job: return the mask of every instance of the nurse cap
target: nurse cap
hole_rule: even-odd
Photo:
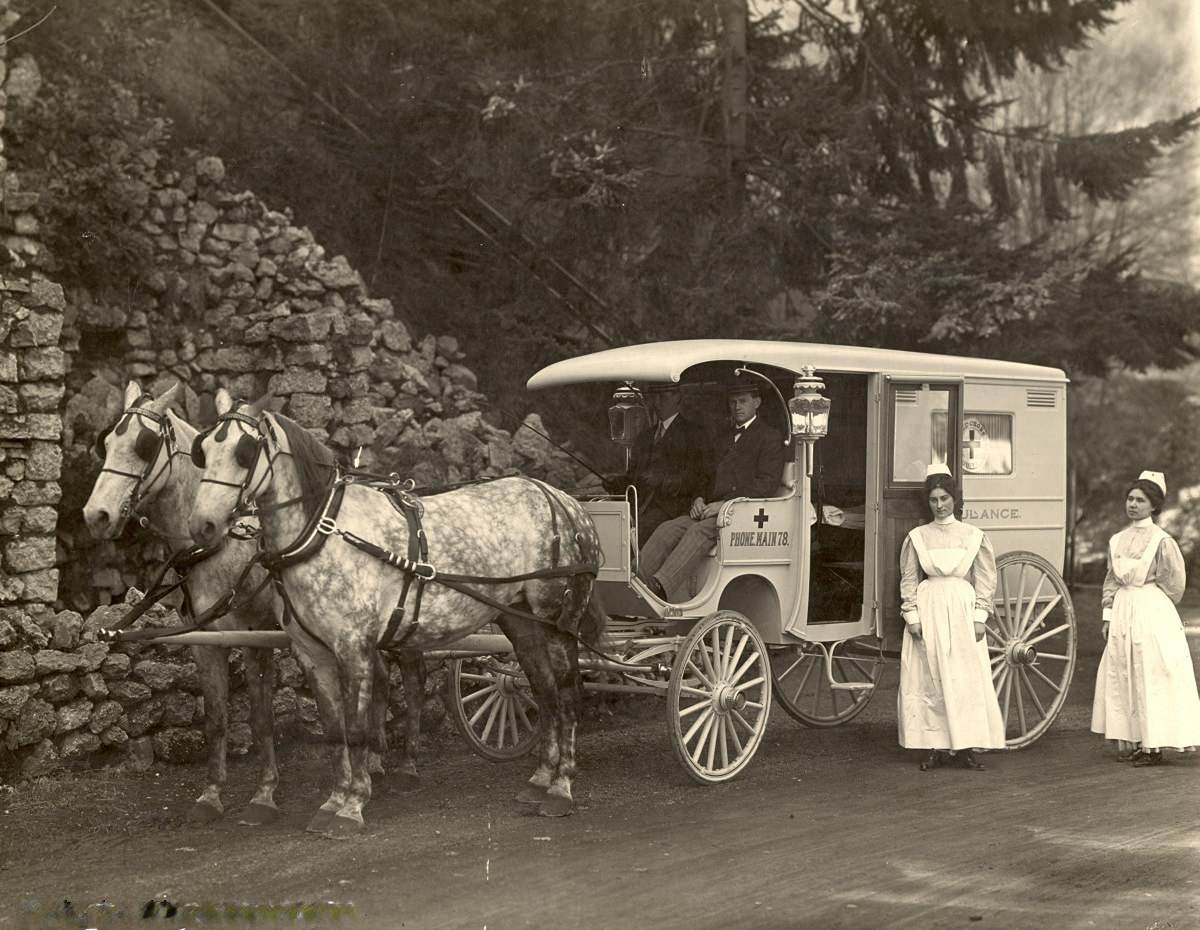
[[[937,462],[928,466],[925,474],[926,478],[939,474],[944,474],[952,477],[952,473],[944,462]]]
[[[1153,471],[1145,470],[1138,476],[1138,480],[1145,480],[1157,485],[1165,496],[1167,492],[1164,472]]]

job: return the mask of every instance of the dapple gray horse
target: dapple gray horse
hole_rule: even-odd
[[[413,523],[377,489],[337,480],[334,454],[289,418],[264,411],[266,400],[238,408],[225,396],[219,398],[217,426],[201,436],[192,453],[207,466],[189,523],[194,540],[205,546],[225,533],[238,512],[257,511],[265,545],[294,613],[286,628],[295,646],[313,665],[326,737],[331,743],[335,787],[308,827],[315,832],[349,833],[360,829],[372,786],[366,759],[373,658],[392,634],[410,649],[443,647],[495,620],[507,635],[538,702],[541,743],[537,769],[517,797],[549,816],[571,813],[579,678],[578,643],[599,641],[607,621],[603,609],[591,595],[600,556],[599,540],[589,513],[569,495],[528,478],[504,478],[422,498],[420,524],[428,545],[428,563],[406,561]],[[404,615],[393,614],[407,583],[435,574],[425,585],[417,618],[411,595]],[[305,551],[305,559],[285,564],[284,553]],[[454,586],[454,577],[477,583]],[[340,509],[331,506],[341,492]],[[396,628],[396,615],[407,619]]]
[[[192,541],[185,524],[202,474],[191,462],[190,449],[198,431],[170,409],[182,390],[178,383],[156,400],[133,382],[128,383],[124,397],[124,410],[116,424],[97,438],[97,451],[105,463],[82,513],[94,538],[113,539],[121,534],[130,516],[138,519],[148,531],[177,551]],[[224,813],[222,793],[227,777],[227,744],[229,693],[229,647],[199,645],[191,647],[204,699],[208,753],[207,784],[188,815],[191,822],[210,822]],[[258,783],[251,802],[241,815],[242,824],[267,824],[279,815],[273,795],[278,783],[273,719],[274,672],[273,649],[247,647],[243,652],[252,731],[260,762]],[[255,541],[226,536],[212,554],[188,567],[185,588],[193,614],[200,615],[230,593],[256,551]],[[234,610],[205,626],[211,630],[278,630],[279,601],[270,587],[262,588],[266,571],[254,566],[245,580],[245,594],[235,598]],[[405,750],[399,775],[405,788],[415,784],[424,674],[419,654],[411,653],[400,658],[407,705]],[[381,746],[386,704],[386,669],[379,668],[381,692],[375,710],[376,746]]]

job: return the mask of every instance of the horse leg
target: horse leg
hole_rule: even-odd
[[[369,742],[372,713],[372,694],[376,680],[378,653],[373,644],[364,641],[340,656],[338,666],[343,712],[344,742],[347,749],[351,776],[346,801],[337,813],[331,826],[331,833],[342,835],[358,832],[364,827],[362,811],[371,794],[371,777],[368,766]]]
[[[572,781],[576,771],[575,744],[579,696],[582,690],[578,667],[578,648],[574,639],[557,631],[546,629],[549,636],[546,648],[555,678],[558,717],[555,722],[559,739],[559,754],[558,765],[538,813],[544,816],[565,816],[573,811]]]
[[[204,699],[206,740],[208,748],[207,781],[205,788],[189,812],[188,821],[194,824],[210,823],[220,818],[224,811],[221,795],[227,776],[226,758],[227,742],[229,680],[229,649],[215,646],[193,646],[192,650]]]
[[[278,773],[275,754],[273,702],[275,678],[273,650],[264,648],[248,648],[243,650],[246,680],[250,705],[252,731],[260,763],[260,776],[255,794],[239,820],[240,824],[255,826],[273,822],[279,814],[273,795],[278,783]]]
[[[373,698],[370,713],[370,748],[368,758],[369,771],[373,774],[384,774],[384,756],[387,750],[387,738],[386,727],[388,704],[388,696],[390,689],[388,663],[383,653],[376,652],[373,668],[374,673]]]
[[[419,651],[404,650],[398,655],[403,684],[405,705],[405,744],[400,769],[400,787],[411,790],[419,786],[419,775],[416,761],[420,743],[420,729],[426,673],[423,657]]]
[[[546,647],[545,636],[536,622],[505,615],[496,621],[513,645],[517,661],[528,680],[538,706],[540,736],[538,765],[527,783],[517,794],[516,800],[521,803],[542,805],[559,765],[559,748],[556,722],[558,715],[554,673]],[[523,603],[518,609],[528,609]]]
[[[308,832],[325,833],[330,832],[336,814],[345,803],[350,787],[350,762],[344,739],[343,712],[338,676],[333,654],[321,648],[314,656],[300,652],[302,664],[307,672],[311,689],[317,702],[325,738],[329,748],[334,784],[329,796],[306,826]]]

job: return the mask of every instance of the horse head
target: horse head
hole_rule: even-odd
[[[94,449],[104,464],[83,510],[84,520],[95,538],[112,539],[121,533],[129,517],[136,514],[139,507],[151,500],[169,482],[179,450],[177,446],[175,423],[183,423],[167,409],[178,399],[182,386],[177,382],[162,397],[155,399],[132,380],[125,389],[124,409],[115,424],[98,435]]]
[[[270,492],[275,475],[274,462],[284,450],[266,408],[271,399],[270,393],[251,404],[235,401],[225,389],[219,389],[215,398],[217,419],[214,425],[196,436],[191,449],[192,461],[204,471],[188,523],[189,532],[199,545],[211,545],[227,531],[234,517],[253,512],[257,499]]]

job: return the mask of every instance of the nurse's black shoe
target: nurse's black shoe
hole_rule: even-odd
[[[966,750],[957,754],[957,760],[960,767],[971,770],[980,771],[985,769],[985,765],[977,759],[974,753],[970,750]]]
[[[920,764],[920,770],[923,772],[942,766],[945,760],[945,755],[943,751],[934,749],[930,751],[929,755]]]
[[[1160,765],[1164,763],[1163,753],[1159,750],[1151,751],[1140,751],[1138,755],[1134,758],[1132,763],[1134,767],[1144,767]]]

